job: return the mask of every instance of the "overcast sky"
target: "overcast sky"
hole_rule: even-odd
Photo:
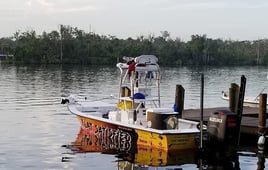
[[[87,32],[91,31],[103,35],[111,35],[124,39],[130,37],[135,38],[142,35],[146,36],[150,35],[159,36],[161,31],[169,31],[172,38],[180,38],[185,41],[189,40],[191,36],[196,34],[201,35],[205,34],[210,38],[217,39],[215,38],[238,40],[255,40],[264,38],[268,38],[268,0],[1,0],[0,5],[0,37],[6,37],[11,36],[18,30],[23,31],[34,30],[40,35],[43,31],[48,32],[58,29],[59,24],[69,25],[73,27],[77,27]]]

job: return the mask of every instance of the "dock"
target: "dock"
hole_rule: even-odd
[[[184,109],[184,98],[185,92],[184,88],[180,85],[176,85],[175,99],[175,103],[176,109],[179,113],[181,113],[180,117],[184,119],[195,121],[200,121],[205,124],[208,124],[209,118],[212,114],[220,111],[224,111],[231,112],[237,115],[241,121],[239,121],[240,125],[240,134],[247,136],[249,135],[257,137],[261,135],[267,135],[267,131],[268,127],[266,123],[268,118],[267,113],[267,94],[259,94],[259,103],[258,107],[254,107],[244,106],[244,98],[246,82],[246,78],[242,74],[241,78],[241,82],[240,86],[232,82],[229,91],[229,106],[225,107],[203,108],[203,88],[204,90],[203,83],[203,76],[201,77],[201,81],[200,109]]]

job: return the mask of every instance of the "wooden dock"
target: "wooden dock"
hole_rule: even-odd
[[[266,123],[268,118],[267,113],[267,94],[259,94],[259,98],[258,107],[254,107],[244,106],[244,98],[246,82],[246,79],[244,75],[241,76],[241,84],[239,87],[236,83],[231,83],[229,90],[229,106],[227,107],[201,108],[203,107],[204,85],[204,78],[201,74],[201,82],[200,101],[200,105],[201,109],[184,109],[184,98],[185,92],[184,88],[180,85],[176,85],[175,99],[175,103],[174,108],[181,114],[181,118],[185,119],[199,122],[201,119],[201,114],[203,118],[203,123],[207,125],[210,116],[214,115],[215,116],[214,112],[225,111],[232,112],[236,114],[241,119],[239,140],[240,144],[246,142],[244,143],[248,144],[252,142],[255,146],[260,135],[267,136],[267,131],[268,127]]]
[[[243,107],[243,111],[241,123],[241,134],[258,135],[258,120],[259,122],[258,115],[258,108],[257,108],[245,106]],[[182,118],[195,121],[200,121],[200,116],[201,110],[199,109],[187,109],[182,111]],[[222,110],[229,110],[229,108],[227,107],[218,107],[214,108],[204,108],[203,111],[203,117],[204,123],[207,123],[209,116],[213,113]],[[266,116],[266,121],[268,118],[268,116]],[[266,126],[266,130],[268,128],[267,124]]]

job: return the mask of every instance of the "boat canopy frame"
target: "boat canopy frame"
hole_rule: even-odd
[[[128,64],[126,63],[118,63],[117,66],[118,67],[120,71],[119,98],[119,102],[122,101],[132,101],[132,106],[134,106],[134,103],[139,103],[138,107],[136,109],[140,107],[142,103],[145,104],[145,102],[150,104],[155,107],[160,107],[161,103],[160,102],[160,78],[161,80],[160,72],[160,68],[157,62],[159,60],[153,55],[142,55],[132,59],[135,63],[135,65],[134,70],[130,70]],[[153,89],[155,96],[148,95],[147,97],[146,94],[144,99],[137,99],[133,96],[138,92],[141,92],[138,90],[148,90],[149,94]],[[122,96],[122,87],[127,87],[129,88],[131,93],[130,96],[126,97],[127,96]]]

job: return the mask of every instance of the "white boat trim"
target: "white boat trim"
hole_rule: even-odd
[[[104,122],[121,126],[128,126],[131,128],[133,128],[141,130],[148,131],[161,134],[169,134],[188,133],[198,133],[199,131],[197,127],[199,123],[183,119],[179,119],[179,123],[189,123],[193,125],[193,128],[182,129],[180,128],[176,129],[162,130],[146,127],[144,127],[140,125],[135,124],[131,124],[123,123],[118,121],[114,121],[104,118],[100,117],[103,115],[103,112],[93,111],[83,112],[78,109],[80,105],[81,106],[81,110],[83,110],[83,107],[79,104],[69,104],[68,107],[69,111],[78,116],[83,116],[81,117],[89,118]],[[111,106],[110,105],[109,103],[105,103],[107,104],[107,107]],[[160,108],[163,109],[168,109],[166,108]]]

